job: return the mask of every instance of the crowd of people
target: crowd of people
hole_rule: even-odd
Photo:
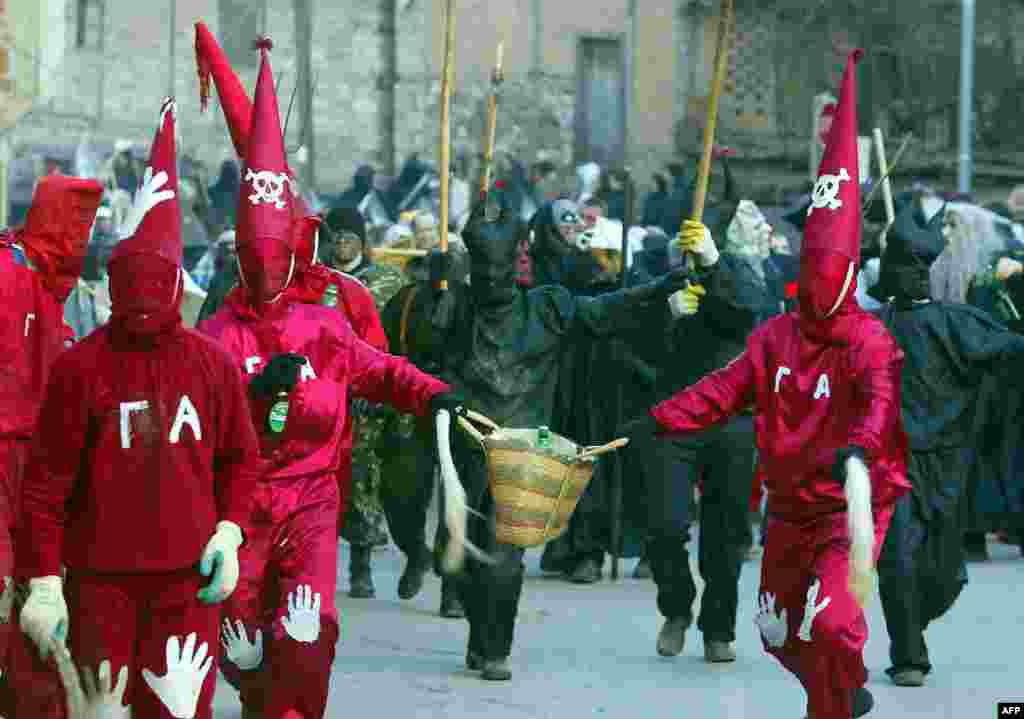
[[[584,447],[626,435],[627,449],[600,462],[565,534],[545,546],[540,568],[584,585],[600,581],[609,553],[641,558],[634,576],[654,579],[662,622],[654,650],[664,657],[682,653],[699,597],[688,550],[693,525],[701,531],[697,567],[704,583],[696,619],[706,662],[733,662],[741,568],[763,546],[757,623],[766,650],[801,680],[812,719],[844,719],[871,711],[862,652],[868,632],[862,609],[877,572],[895,685],[922,686],[932,667],[924,631],[951,608],[967,581],[966,558],[984,559],[988,530],[1024,548],[1024,484],[1019,452],[1020,381],[1013,369],[1024,348],[1018,304],[1024,300],[1024,192],[988,209],[920,186],[896,195],[891,224],[880,201],[864,207],[857,163],[855,53],[851,56],[816,184],[785,207],[759,207],[745,194],[724,147],[713,150],[725,181],[700,220],[691,219],[695,168],[671,164],[634,214],[626,174],[583,164],[572,192],[557,185],[557,167],[509,163],[478,200],[464,173],[453,172],[447,228],[439,227],[437,172],[414,156],[386,188],[363,166],[343,195],[317,198],[299,187],[285,153],[267,40],[258,41],[261,71],[251,100],[212,35],[198,22],[196,48],[204,99],[213,80],[237,155],[212,188],[187,189],[176,146],[176,104],[164,101],[146,165],[115,158],[107,180],[52,175],[39,180],[23,223],[0,235],[5,340],[12,351],[3,394],[0,641],[0,717],[55,717],[210,717],[217,670],[239,691],[246,717],[312,719],[324,716],[339,627],[336,583],[340,536],[348,542],[349,597],[374,598],[373,548],[392,540],[406,557],[397,595],[413,599],[433,569],[442,583],[440,615],[470,623],[465,665],[486,680],[509,681],[517,612],[524,585],[523,547],[496,539],[486,452],[452,423],[450,450],[460,492],[442,491],[442,517],[464,502],[466,529],[444,520],[430,539],[426,519],[447,454],[437,448],[449,422],[474,410],[503,427],[548,428]],[[218,239],[190,252],[183,229],[190,213]],[[461,568],[440,561],[452,541],[471,548]],[[616,471],[624,487],[622,507],[613,499]]]

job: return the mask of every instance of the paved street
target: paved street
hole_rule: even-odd
[[[657,657],[653,649],[660,621],[655,608],[653,582],[628,579],[581,588],[539,574],[539,550],[528,553],[528,577],[512,659],[513,681],[486,684],[464,669],[466,622],[438,618],[439,580],[431,575],[421,595],[409,602],[398,601],[395,592],[403,561],[394,546],[375,552],[376,600],[352,600],[346,597],[348,544],[342,544],[339,601],[343,614],[342,640],[336,657],[328,716],[358,719],[487,717],[493,719],[602,717],[631,719],[748,717],[756,719],[800,719],[806,708],[798,682],[762,651],[754,620],[759,561],[748,562],[743,570],[736,664],[713,666],[703,663],[701,635],[692,627],[683,656],[668,660]],[[994,561],[969,566],[971,581],[954,610],[930,629],[928,638],[935,668],[925,689],[893,687],[885,674],[888,647],[878,597],[870,606],[869,621],[873,635],[867,646],[870,686],[878,701],[871,719],[994,718],[997,700],[1024,700],[1024,563],[1015,549],[990,544]],[[217,718],[236,719],[241,715],[236,694],[223,682],[217,697]],[[623,562],[627,576],[635,561]]]

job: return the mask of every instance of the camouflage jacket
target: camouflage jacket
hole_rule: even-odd
[[[401,288],[408,283],[402,272],[396,268],[382,263],[364,263],[351,273],[369,289],[374,299],[378,312],[382,311],[387,304]]]

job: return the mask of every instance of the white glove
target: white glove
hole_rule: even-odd
[[[870,475],[867,466],[859,457],[854,455],[847,458],[845,464],[845,492],[847,503],[847,517],[850,542],[848,585],[859,606],[863,607],[874,588],[874,522],[871,501]]]
[[[64,686],[67,705],[68,719],[131,719],[131,708],[123,705],[123,699],[127,687],[128,667],[122,667],[118,674],[116,686],[112,687],[110,662],[105,660],[99,665],[98,677],[89,669],[83,668],[81,678],[65,645],[61,643],[56,646],[55,656],[58,673]]]
[[[787,621],[787,611],[783,608],[777,615],[775,608],[776,598],[774,594],[768,593],[760,596],[759,601],[759,611],[755,619],[762,635],[769,646],[775,648],[781,648],[786,642],[788,630]]]
[[[243,541],[242,531],[237,524],[229,521],[219,521],[216,526],[216,531],[207,544],[200,561],[200,572],[205,578],[213,575],[209,585],[199,590],[197,596],[204,604],[217,604],[227,599],[237,587],[240,573],[238,550]]]
[[[234,629],[229,619],[224,619],[222,634],[222,641],[227,659],[233,662],[241,671],[248,671],[258,668],[263,658],[263,636],[261,629],[256,629],[254,636],[254,643],[250,643],[246,629],[241,620],[237,620]]]
[[[297,642],[304,643],[312,643],[316,641],[319,635],[321,627],[320,620],[321,598],[320,592],[313,595],[311,585],[300,585],[294,594],[290,592],[288,597],[289,617],[282,617],[281,621],[288,635]]]
[[[195,651],[197,637],[196,633],[191,633],[187,637],[183,648],[177,636],[168,637],[166,648],[167,674],[160,678],[147,668],[142,670],[143,677],[149,687],[157,696],[175,719],[194,719],[203,683],[212,666],[213,656],[207,656],[208,646],[205,642]]]
[[[677,244],[685,251],[694,254],[698,265],[702,267],[711,267],[719,261],[719,252],[707,227],[698,221],[688,220],[684,222],[682,230],[677,237]]]
[[[162,171],[153,176],[152,167],[146,167],[141,187],[137,190],[133,204],[124,219],[119,230],[119,239],[124,239],[134,235],[147,213],[154,207],[160,203],[175,197],[175,192],[171,190],[160,190],[167,182],[169,178],[166,172]]]
[[[820,604],[816,601],[821,588],[821,580],[816,578],[809,588],[804,612],[804,616],[798,631],[798,638],[805,642],[811,642],[811,629],[814,618],[829,605],[831,601],[831,597],[826,597]]]
[[[30,594],[20,614],[20,628],[37,647],[41,656],[45,660],[56,642],[63,642],[67,636],[69,619],[68,610],[62,591],[62,579],[56,575],[30,579]]]

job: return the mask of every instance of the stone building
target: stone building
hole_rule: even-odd
[[[308,145],[310,163],[297,152],[292,165],[324,191],[341,191],[358,165],[369,163],[390,174],[412,153],[436,161],[444,21],[442,0],[0,0],[0,102],[5,108],[0,128],[8,158],[28,147],[61,143],[74,147],[83,137],[104,146],[121,137],[148,146],[159,101],[172,92],[178,99],[183,150],[214,168],[233,153],[215,99],[201,115],[193,49],[193,22],[202,18],[230,53],[246,85],[252,89],[258,58],[251,41],[263,31],[276,42],[272,57],[284,114],[298,87],[286,140],[291,151]],[[480,152],[490,74],[499,40],[504,42],[505,77],[498,123],[498,152],[528,164],[543,158],[565,167],[585,161],[631,166],[642,185],[671,159],[693,159],[699,147],[715,49],[718,0],[456,0],[456,72],[452,111],[453,156],[474,167]],[[844,54],[855,42],[869,50],[860,75],[863,133],[877,124],[892,138],[910,130],[918,140],[905,165],[908,171],[936,173],[946,185],[955,177],[958,4],[947,0],[924,0],[920,3],[810,0],[737,0],[737,21],[719,122],[720,141],[735,146],[755,183],[775,187],[807,178],[813,96],[836,88]],[[1024,49],[1024,0],[994,0],[978,8],[978,112],[979,170],[1010,176],[1024,146],[1014,130],[1019,117]]]

